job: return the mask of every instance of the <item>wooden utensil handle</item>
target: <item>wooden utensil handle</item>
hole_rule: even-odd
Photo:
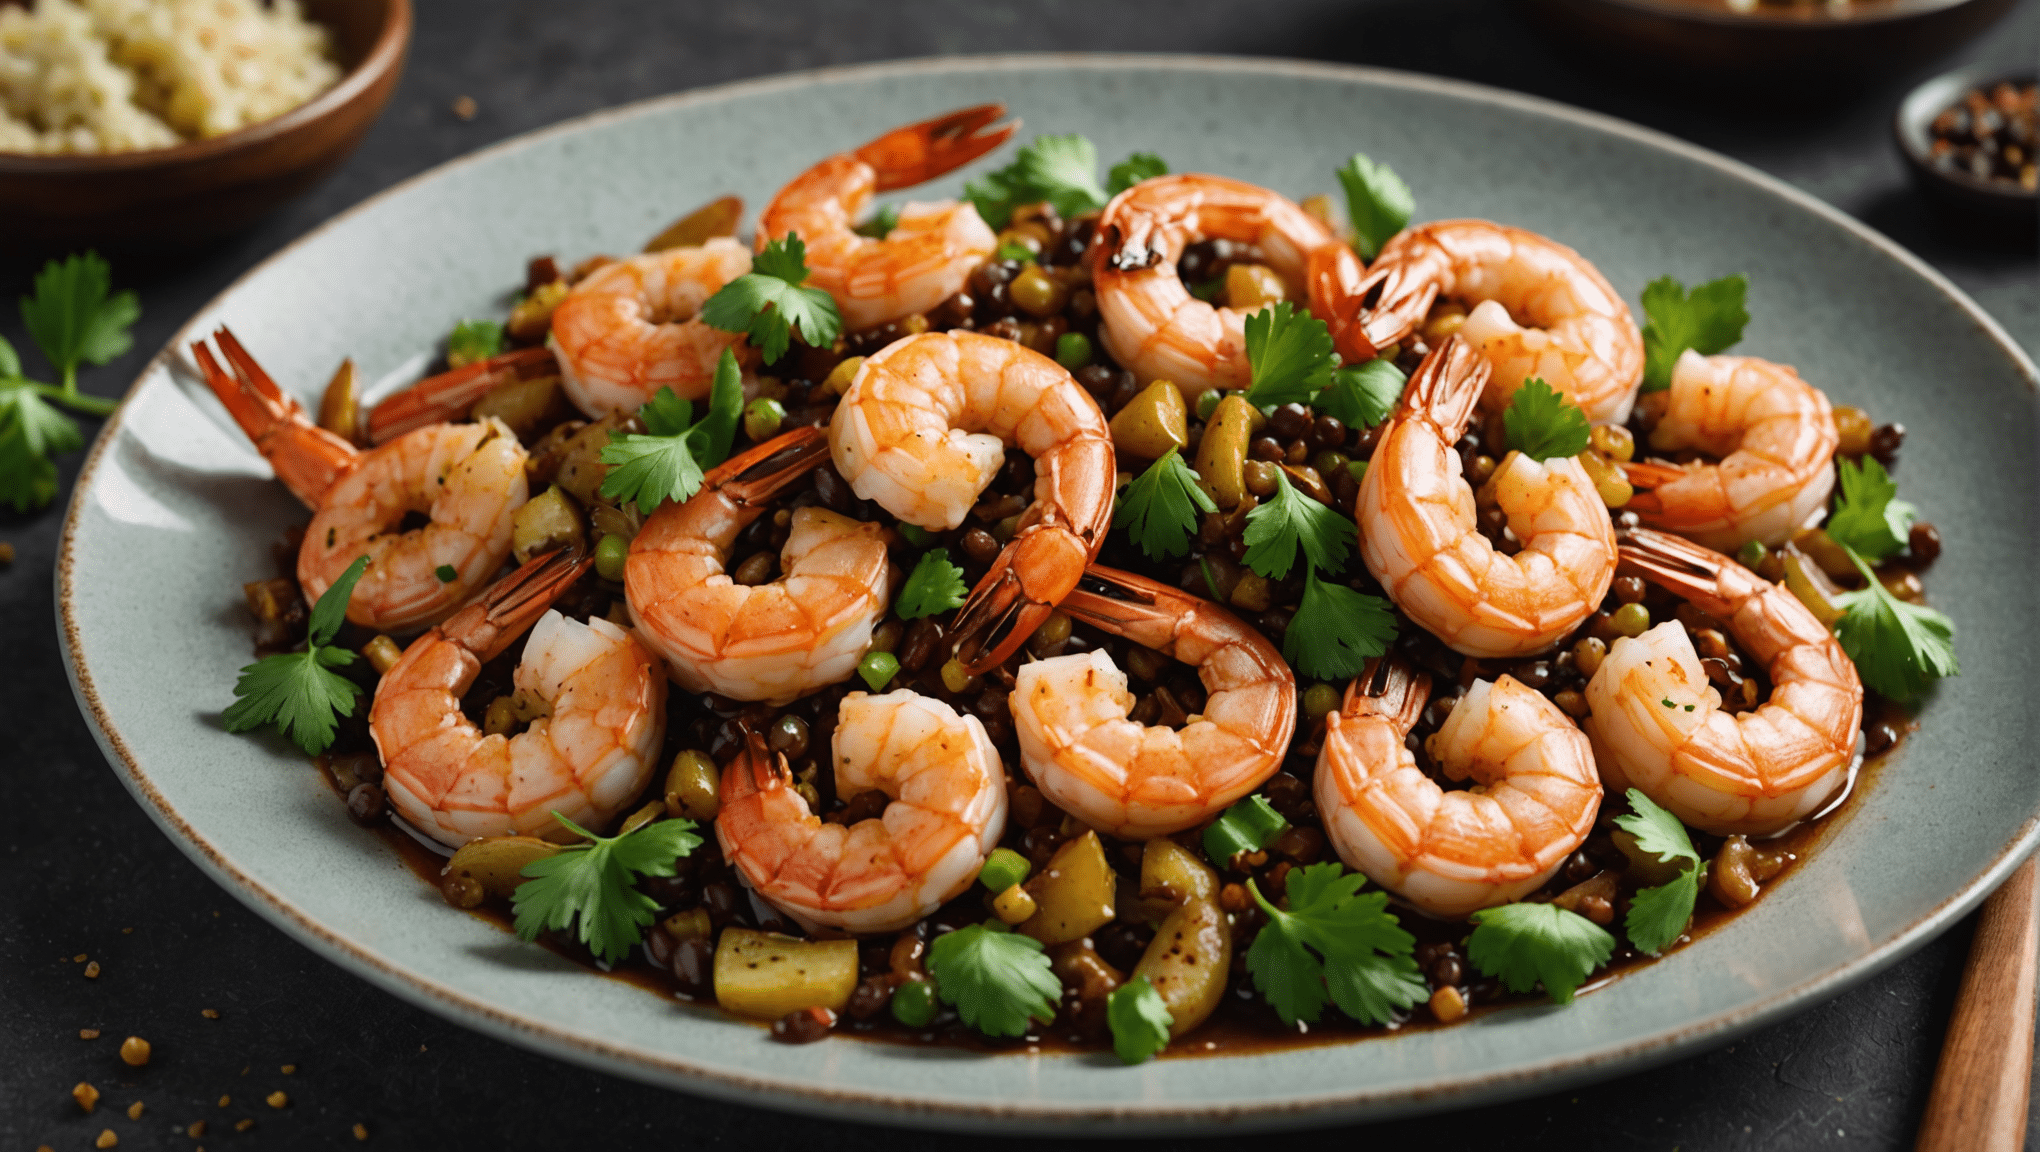
[[[2036,863],[2030,858],[1984,903],[1926,1111],[1919,1130],[1916,1152],[2016,1152],[2024,1147],[2034,1040],[2036,967],[2040,967],[2040,916],[2036,916]]]

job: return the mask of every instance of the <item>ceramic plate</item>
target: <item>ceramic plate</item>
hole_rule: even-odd
[[[335,963],[438,1014],[507,1040],[621,1075],[754,1104],[933,1126],[1144,1131],[1330,1121],[1468,1104],[1611,1075],[1723,1040],[1827,996],[1893,961],[1959,917],[2032,848],[2040,805],[2040,716],[2027,697],[2040,676],[2035,524],[2034,367],[1989,317],[1918,260],[1827,206],[1738,164],[1632,126],[1517,95],[1390,72],[1270,61],[1082,56],[952,59],[813,73],[658,99],[516,139],[424,175],[355,208],[261,265],[206,307],[149,367],[95,445],[68,515],[58,576],[60,622],[76,692],[111,762],[145,809],[198,864],[244,902]],[[353,827],[318,775],[282,743],[222,733],[217,716],[250,649],[238,584],[270,570],[269,542],[304,514],[189,373],[185,343],[228,323],[280,380],[308,401],[343,356],[392,386],[416,376],[453,320],[500,313],[528,255],[631,251],[681,211],[732,190],[756,207],[805,165],[910,120],[1000,99],[1038,132],[1086,132],[1107,160],[1152,149],[1178,169],[1229,173],[1296,195],[1336,190],[1333,169],[1357,148],[1406,175],[1424,218],[1483,216],[1524,226],[1577,247],[1633,302],[1649,278],[1748,275],[1752,318],[1742,350],[1794,365],[1833,397],[1909,426],[1902,482],[1947,540],[1932,594],[1958,623],[1962,674],[1927,705],[1919,732],[1828,833],[1826,846],[1731,926],[1566,1008],[1518,1006],[1458,1027],[1264,1055],[1172,1059],[1121,1069],[1109,1054],[980,1056],[837,1039],[799,1048],[769,1043],[761,1030],[594,976],[448,908],[380,842]],[[954,195],[968,171],[924,191]]]

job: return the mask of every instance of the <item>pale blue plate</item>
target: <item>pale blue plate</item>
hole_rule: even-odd
[[[432,1011],[515,1043],[626,1076],[768,1106],[944,1127],[1130,1132],[1302,1124],[1468,1104],[1607,1076],[1721,1041],[1831,994],[1900,957],[1970,909],[2034,844],[2037,653],[2034,367],[1989,318],[1920,261],[1829,207],[1739,164],[1614,120],[1475,86],[1357,68],[1225,59],[1072,56],[943,60],[813,73],[681,95],[586,118],[495,147],[379,195],[270,259],[201,311],[146,371],[94,447],[68,515],[58,576],[60,622],[76,691],[113,765],[148,812],[186,852],[238,898],[335,963]],[[1930,703],[1918,734],[1838,821],[1824,848],[1731,926],[1566,1008],[1517,1007],[1456,1027],[1315,1049],[1119,1066],[1110,1056],[976,1055],[836,1040],[789,1049],[755,1028],[591,976],[447,907],[376,839],[360,832],[303,759],[276,743],[223,734],[216,717],[250,648],[237,585],[269,570],[269,541],[302,512],[182,367],[186,342],[227,322],[286,386],[309,400],[341,358],[352,355],[370,380],[413,376],[456,318],[500,313],[528,255],[631,251],[681,211],[732,190],[756,206],[805,165],[902,123],[1000,99],[1037,131],[1088,133],[1107,163],[1134,150],[1156,150],[1177,169],[1229,173],[1297,195],[1336,190],[1334,166],[1361,149],[1408,177],[1423,219],[1474,214],[1527,227],[1577,247],[1630,299],[1662,273],[1691,283],[1738,271],[1751,280],[1748,352],[1792,364],[1834,398],[1910,427],[1900,479],[1947,541],[1930,586],[1959,626],[1962,674]],[[928,190],[953,195],[963,173]]]

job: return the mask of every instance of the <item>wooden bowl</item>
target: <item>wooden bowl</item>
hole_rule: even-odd
[[[160,149],[91,155],[33,155],[0,152],[0,218],[10,222],[0,230],[0,246],[41,254],[89,245],[105,249],[185,249],[250,225],[330,172],[353,151],[389,99],[401,74],[411,34],[411,0],[303,0],[307,17],[329,28],[344,75],[332,89],[277,117],[222,136]]]

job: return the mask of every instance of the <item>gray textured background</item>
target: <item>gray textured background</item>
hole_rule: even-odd
[[[53,633],[50,582],[59,510],[23,517],[0,509],[0,537],[20,553],[0,574],[0,792],[16,815],[0,850],[0,1036],[0,1147],[88,1148],[101,1128],[113,1127],[123,1149],[356,1147],[349,1126],[366,1122],[374,1147],[450,1149],[816,1144],[847,1148],[931,1148],[957,1139],[824,1125],[671,1094],[579,1070],[466,1033],[399,1002],[314,958],[205,881],[135,808],[94,747],[65,686]],[[385,118],[336,177],[253,232],[170,268],[115,277],[140,293],[145,311],[130,355],[85,377],[88,390],[115,395],[182,320],[244,270],[330,215],[397,181],[486,143],[590,110],[679,89],[812,66],[944,53],[1055,49],[1196,51],[1300,56],[1412,68],[1528,91],[1635,120],[1751,162],[1841,207],[1914,249],[1976,297],[2030,349],[2040,353],[2040,277],[2031,254],[1994,253],[1944,242],[1888,145],[1888,112],[1912,81],[1967,59],[2032,62],[2040,48],[2040,0],[2031,0],[1955,56],[1837,94],[1826,103],[1749,101],[1729,112],[1692,84],[1608,80],[1600,62],[1555,50],[1501,0],[1262,0],[1250,5],[1143,3],[678,5],[640,0],[423,0],[409,71]],[[1327,1134],[1388,1147],[1559,1149],[1909,1148],[1971,933],[1967,923],[1881,976],[1795,1019],[1698,1058],[1578,1091],[1452,1115]],[[159,1056],[139,1073],[117,1061],[118,1038],[133,1032],[151,1039]],[[67,1093],[82,1078],[106,1094],[98,1114],[81,1117]],[[0,266],[0,298],[25,291],[32,269]],[[12,308],[0,309],[0,333],[27,347]],[[457,95],[476,99],[480,115],[464,123],[449,110]],[[92,982],[67,958],[83,951],[105,966]],[[260,1100],[280,1088],[292,1103],[278,1112]],[[209,1132],[195,1141],[184,1127],[202,1118]],[[139,1099],[147,1112],[132,1122],[121,1111]],[[99,1041],[80,1041],[79,1027],[103,1028]],[[68,487],[79,456],[61,461]]]

